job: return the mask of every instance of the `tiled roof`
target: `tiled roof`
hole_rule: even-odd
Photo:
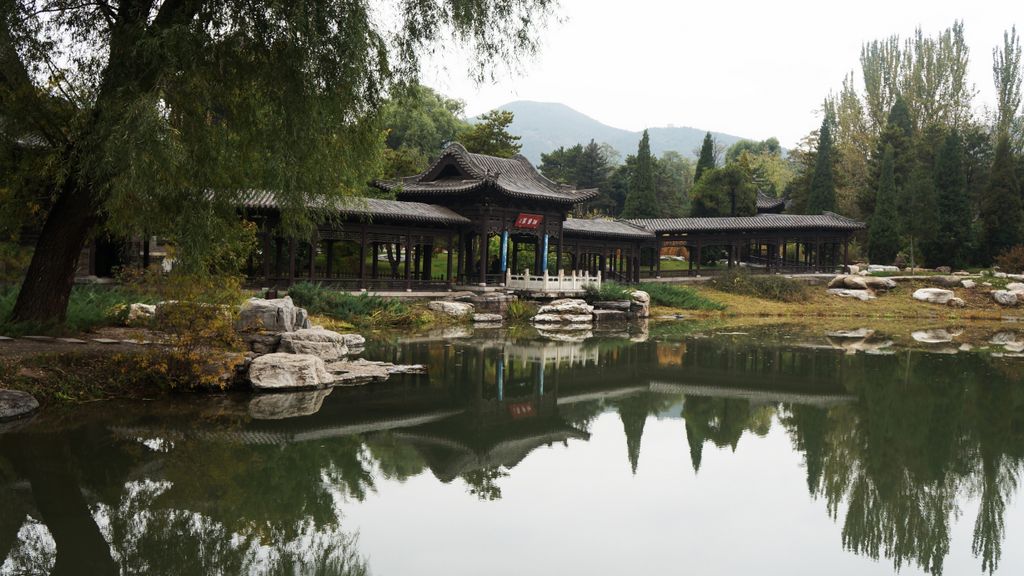
[[[653,239],[654,234],[647,230],[640,228],[622,220],[570,218],[564,221],[563,226],[564,233],[568,236],[609,237],[620,237],[640,239]]]
[[[418,222],[447,225],[460,225],[472,223],[469,219],[445,207],[423,203],[370,198],[352,197],[339,200],[333,211],[345,216],[352,216],[368,221],[383,221]],[[278,204],[275,194],[269,191],[252,191],[244,201],[244,207],[252,209],[278,209]]]
[[[627,220],[631,224],[642,227],[656,233],[705,233],[752,231],[803,231],[812,230],[851,231],[865,228],[865,224],[830,212],[825,212],[819,215],[765,214],[742,217],[701,217],[658,219],[641,219]]]
[[[785,200],[782,198],[778,198],[770,196],[762,192],[758,191],[756,201],[756,207],[759,212],[764,211],[782,208],[785,206]]]
[[[419,175],[374,183],[381,189],[396,192],[400,199],[419,197],[460,195],[472,193],[491,185],[502,193],[513,197],[548,201],[564,204],[575,204],[594,198],[599,192],[595,189],[577,190],[554,182],[541,175],[529,161],[521,155],[510,158],[501,158],[468,152],[460,143],[451,143],[445,149],[441,156],[430,169]],[[452,166],[457,167],[457,175],[446,169]]]

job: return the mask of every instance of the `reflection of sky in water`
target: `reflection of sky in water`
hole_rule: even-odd
[[[377,576],[412,574],[730,574],[892,574],[892,563],[839,551],[842,528],[825,513],[823,501],[809,498],[801,455],[794,452],[787,432],[776,421],[765,438],[745,434],[735,450],[705,448],[701,471],[694,475],[681,419],[649,419],[644,429],[641,458],[635,478],[629,470],[621,422],[615,413],[605,413],[593,423],[591,439],[536,450],[501,481],[502,499],[484,503],[468,497],[458,481],[441,486],[428,472],[403,483],[385,482],[362,503],[349,503],[345,509],[347,523],[360,529],[360,548]],[[944,574],[978,574],[980,561],[971,555],[970,544],[977,501],[962,501],[961,518],[953,526],[952,543]],[[1024,509],[1015,505],[1006,513],[1006,539],[999,574],[1019,574],[1024,567],[1024,549],[1013,544],[1024,532]],[[922,574],[916,567],[904,565],[900,574]]]

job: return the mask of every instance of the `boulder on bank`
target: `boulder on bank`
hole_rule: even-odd
[[[976,287],[977,283],[973,280],[968,279],[964,279],[962,280],[961,281],[961,286],[966,289],[972,289]]]
[[[863,290],[840,288],[832,288],[827,290],[827,293],[841,297],[854,298],[863,301],[868,301],[876,299],[876,296],[869,290]]]
[[[933,276],[928,278],[928,282],[946,288],[957,288],[962,287],[963,279],[959,277],[950,275],[943,275],[939,276]]]
[[[538,311],[538,315],[551,314],[574,314],[578,315],[585,314],[590,315],[595,308],[581,299],[575,299],[565,298],[563,299],[557,299],[552,301],[548,304],[540,307]]]
[[[499,324],[503,322],[503,318],[501,314],[487,313],[475,313],[473,316],[473,322],[476,324],[484,323],[485,324]]]
[[[1013,282],[1006,285],[1005,290],[1012,292],[1019,292],[1024,293],[1024,283],[1017,282]]]
[[[944,305],[957,306],[965,305],[962,299],[956,298],[955,293],[951,290],[936,288],[922,288],[915,291],[912,296],[914,299],[925,302]]]
[[[246,345],[247,349],[258,355],[273,353],[277,351],[281,340],[281,333],[271,332],[244,332],[241,335],[243,341]]]
[[[650,315],[650,305],[651,299],[649,293],[639,290],[634,290],[629,293],[632,301],[631,310],[632,316],[635,318],[648,318]]]
[[[898,266],[890,265],[869,265],[866,269],[867,273],[888,272],[900,272],[901,270]]]
[[[297,354],[312,354],[327,362],[345,357],[349,352],[347,343],[349,338],[345,335],[318,327],[298,330],[281,334],[278,352]]]
[[[39,408],[39,403],[32,395],[24,391],[4,389],[0,391],[0,422],[5,422],[29,416]]]
[[[298,329],[309,328],[308,316],[305,309],[295,306],[290,297],[286,296],[282,298],[274,299],[251,298],[242,304],[236,324],[236,329],[241,331],[291,332]]]
[[[441,300],[428,303],[428,308],[433,311],[454,318],[464,318],[472,314],[474,310],[473,304],[453,301]]]
[[[540,324],[580,324],[589,325],[593,319],[593,313],[587,314],[568,314],[570,313],[558,314],[550,313],[548,314],[537,314],[532,318],[532,322]]]
[[[615,301],[596,301],[593,305],[596,310],[616,310],[625,312],[630,310],[632,304],[632,300],[617,300]]]
[[[840,330],[827,332],[826,335],[831,338],[844,338],[861,339],[870,337],[874,335],[875,331],[867,328],[860,328],[855,330]]]
[[[334,379],[331,374],[327,372],[324,360],[311,354],[272,353],[254,358],[249,367],[248,378],[257,391],[271,391],[304,390],[322,388],[331,385]]]
[[[134,303],[129,306],[126,322],[129,325],[141,324],[151,320],[156,316],[156,306],[154,305],[142,303]]]
[[[960,331],[955,332],[951,332],[945,329],[926,329],[912,332],[911,337],[917,342],[929,344],[949,343],[953,341],[953,338],[962,334]]]
[[[1013,306],[1017,306],[1020,300],[1017,292],[1005,290],[996,290],[991,293],[995,302],[1002,306],[1012,307]]]
[[[895,288],[897,285],[896,281],[889,278],[855,275],[838,275],[831,280],[828,284],[829,289],[871,290],[887,290]]]

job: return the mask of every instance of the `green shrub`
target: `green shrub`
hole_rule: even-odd
[[[371,326],[401,326],[414,325],[423,322],[423,318],[408,305],[398,300],[367,294],[354,295],[323,287],[319,284],[300,283],[294,285],[288,290],[288,294],[297,305],[303,307],[311,314],[327,316],[334,319],[346,321],[356,325]]]
[[[620,284],[610,281],[606,281],[601,284],[599,289],[589,285],[585,289],[584,299],[591,303],[598,301],[607,301],[624,300],[630,298],[629,293],[631,289]]]
[[[15,286],[0,289],[0,334],[8,335],[76,333],[89,331],[102,326],[117,325],[122,323],[129,304],[136,302],[152,303],[154,298],[118,287],[80,285],[73,287],[68,303],[66,320],[63,325],[46,326],[31,324],[12,324],[7,322],[15,303],[19,288]]]
[[[751,296],[764,299],[786,302],[796,302],[804,300],[808,297],[809,291],[806,285],[798,281],[778,275],[762,274],[751,274],[747,272],[738,270],[730,270],[715,278],[711,282],[712,286],[724,292]]]
[[[689,287],[676,284],[660,283],[642,283],[636,288],[650,294],[652,305],[692,310],[725,310],[725,305],[702,296]]]
[[[534,303],[522,300],[514,300],[507,305],[506,315],[509,322],[525,322],[538,313],[538,306]]]

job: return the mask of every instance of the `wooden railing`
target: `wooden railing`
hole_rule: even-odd
[[[546,271],[541,275],[531,274],[527,268],[524,274],[512,274],[511,271],[506,272],[505,281],[505,288],[516,290],[550,291],[563,292],[582,291],[589,287],[600,289],[602,279],[600,270],[596,275],[590,275],[589,271],[581,272],[573,271],[568,275],[561,271],[555,276],[549,275]]]

